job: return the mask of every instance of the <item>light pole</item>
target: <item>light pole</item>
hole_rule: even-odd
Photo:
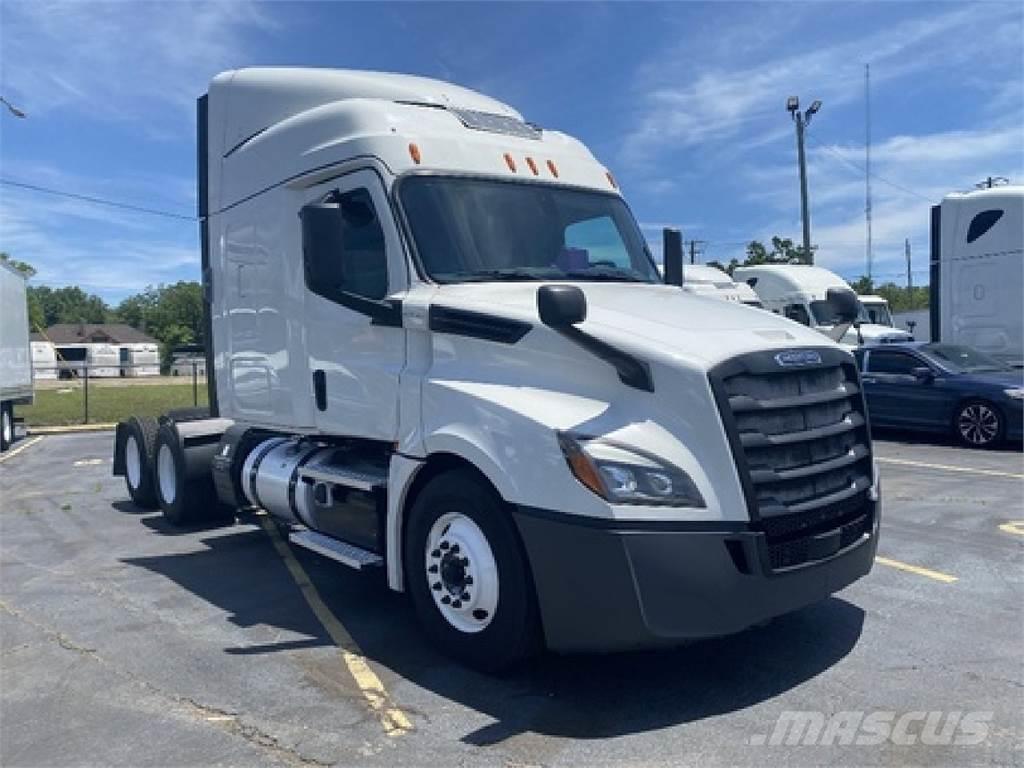
[[[810,122],[814,114],[820,110],[822,104],[821,100],[816,100],[801,114],[799,107],[799,101],[796,96],[788,97],[786,106],[796,126],[800,180],[803,245],[804,252],[809,262],[813,264],[813,255],[810,244],[810,226],[808,204],[807,178],[804,143],[805,128]]]
[[[26,113],[14,106],[4,97],[0,96],[0,101],[10,112],[14,116],[18,118],[26,118]]]

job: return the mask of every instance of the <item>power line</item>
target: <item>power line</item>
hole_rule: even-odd
[[[813,134],[808,134],[808,137],[818,146],[836,157],[849,166],[855,169],[859,172],[874,178],[894,188],[904,192],[931,204],[932,200],[908,188],[870,171],[864,167],[850,160],[831,146],[824,144],[813,136]]]
[[[135,212],[193,222],[198,221],[197,217],[189,215],[129,204],[88,195],[74,193],[0,177],[0,184],[36,192],[73,199],[86,202]]]

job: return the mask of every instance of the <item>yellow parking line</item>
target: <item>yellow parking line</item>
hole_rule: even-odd
[[[977,468],[960,467],[951,465],[936,464],[920,462],[909,460],[880,457],[876,457],[876,460],[881,463],[888,463],[898,465],[918,467],[922,468],[998,477],[1002,477],[1016,479],[1024,479],[1024,474]]]
[[[1024,536],[1024,520],[1020,521],[1011,521],[998,526],[999,530],[1006,533]]]
[[[0,464],[12,458],[16,455],[42,440],[43,438],[40,436],[29,439],[21,445],[0,456]]]
[[[265,512],[258,515],[259,522],[270,538],[313,613],[341,651],[345,664],[371,709],[378,715],[387,736],[399,736],[412,730],[412,724],[404,712],[392,703],[380,679],[373,671],[348,632],[327,606],[271,518]]]
[[[952,583],[958,581],[957,577],[921,567],[905,563],[885,557],[880,556],[876,556],[875,561],[881,564],[929,578],[945,583]]]

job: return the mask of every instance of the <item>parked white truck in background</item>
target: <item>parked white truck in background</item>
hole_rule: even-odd
[[[890,327],[896,327],[888,302],[884,297],[877,295],[858,295],[858,299],[864,308],[868,320],[871,324],[876,325]]]
[[[931,210],[930,331],[932,341],[972,346],[1014,365],[1024,365],[1024,314],[1020,299],[1024,290],[1024,186],[998,186],[969,192],[949,194]]]
[[[857,327],[850,327],[839,340],[844,346],[853,347],[863,344],[882,343],[914,340],[907,332],[885,325],[874,324],[846,281],[829,270],[817,266],[786,264],[769,264],[736,268],[733,274],[734,279],[751,286],[763,303],[764,308],[829,335],[838,324],[832,304],[827,299],[829,291],[847,292],[858,305]]]
[[[741,303],[750,306],[761,307],[762,303],[754,290],[744,282],[737,282],[724,271],[713,266],[688,264],[683,267],[684,278],[683,289],[689,292],[714,298]]]
[[[29,328],[26,292],[26,277],[5,262],[0,262],[0,451],[6,451],[14,441],[14,406],[20,404],[30,404],[33,399],[32,360],[29,338]]]
[[[407,592],[426,632],[446,653],[482,669],[500,669],[539,648],[609,650],[728,634],[824,598],[870,571],[877,543],[880,492],[856,365],[851,354],[816,333],[772,315],[682,292],[679,232],[670,232],[665,285],[612,175],[575,138],[528,123],[513,108],[461,87],[417,77],[350,71],[251,69],[219,74],[199,102],[199,191],[211,409],[205,419],[170,413],[158,423],[134,417],[118,426],[114,467],[138,505],[158,504],[172,525],[260,506],[289,531],[289,541],[355,568],[382,566],[391,589]],[[857,306],[842,293],[833,296],[839,314],[852,320]]]

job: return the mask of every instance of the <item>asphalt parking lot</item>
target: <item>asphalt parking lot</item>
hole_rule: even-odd
[[[381,574],[357,573],[281,542],[259,518],[243,518],[237,525],[179,532],[128,503],[122,480],[110,476],[111,432],[22,439],[0,464],[0,760],[4,766],[83,765],[214,765],[526,766],[541,765],[1024,765],[1024,459],[1019,451],[976,452],[884,434],[875,444],[883,476],[884,507],[879,560],[869,576],[822,603],[742,634],[672,650],[600,656],[545,657],[500,680],[472,673],[429,649],[404,598],[386,590]],[[831,738],[812,744],[773,743],[779,718],[791,713],[819,713],[833,724],[838,713],[888,713],[907,722],[904,734],[874,740]],[[925,715],[938,712],[938,721],[955,723],[972,714],[982,727],[961,744],[922,731]]]

